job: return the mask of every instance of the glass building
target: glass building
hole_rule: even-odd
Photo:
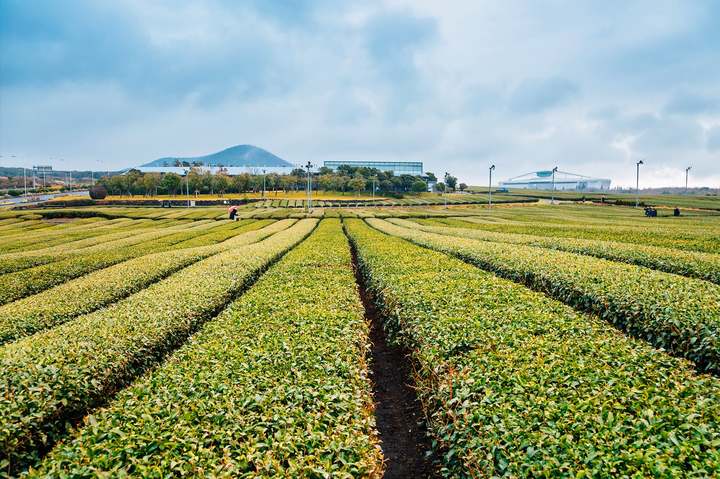
[[[397,162],[375,161],[324,161],[324,166],[334,170],[343,165],[358,167],[375,168],[381,171],[392,171],[395,176],[406,174],[417,176],[423,175],[423,162]]]

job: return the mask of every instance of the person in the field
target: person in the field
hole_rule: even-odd
[[[228,211],[229,211],[229,219],[235,221],[239,220],[238,219],[237,214],[237,207],[235,206],[231,206]]]

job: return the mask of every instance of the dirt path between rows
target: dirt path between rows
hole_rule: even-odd
[[[424,418],[419,401],[412,386],[411,365],[406,352],[388,343],[379,312],[364,286],[364,281],[358,269],[356,254],[353,248],[353,264],[366,317],[370,325],[371,353],[370,363],[375,405],[376,423],[380,436],[382,449],[386,464],[385,479],[429,478],[434,477],[431,458],[426,454],[431,448],[424,424]]]

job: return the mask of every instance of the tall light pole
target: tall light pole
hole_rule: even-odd
[[[639,160],[636,164],[636,203],[635,208],[639,207],[639,173],[640,165],[641,165],[645,164],[643,160]]]
[[[263,184],[262,197],[265,198],[266,179],[266,170],[264,169],[262,170],[263,174]]]
[[[311,209],[312,205],[312,199],[311,201],[312,193],[311,169],[313,166],[309,160],[305,166],[307,170],[307,210]]]
[[[554,204],[555,183],[555,174],[558,170],[558,168],[557,166],[553,168],[552,173],[552,187],[551,200],[551,204]]]
[[[488,195],[488,199],[489,203],[488,204],[490,209],[492,206],[492,189],[491,191],[492,185],[492,173],[495,168],[494,164],[489,167],[489,178]]]
[[[189,209],[190,205],[189,186],[189,174],[190,170],[189,169],[185,169],[187,170],[184,170],[186,179],[186,190],[187,206]]]
[[[685,170],[685,191],[686,195],[688,192],[688,181],[689,171],[690,171],[692,167],[690,166],[688,166]]]
[[[445,172],[444,177],[445,182],[444,183],[443,198],[444,196],[444,208],[447,209],[447,194],[446,196],[448,186],[447,181],[449,174],[448,172]]]

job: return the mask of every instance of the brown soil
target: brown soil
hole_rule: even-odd
[[[365,310],[366,318],[370,325],[371,353],[370,363],[375,405],[376,424],[380,435],[382,449],[386,464],[385,479],[427,478],[434,477],[431,458],[428,453],[431,449],[425,426],[421,405],[412,386],[411,365],[407,352],[388,343],[379,312],[364,286],[364,282],[358,270],[356,256],[353,248],[353,262],[360,293]]]

